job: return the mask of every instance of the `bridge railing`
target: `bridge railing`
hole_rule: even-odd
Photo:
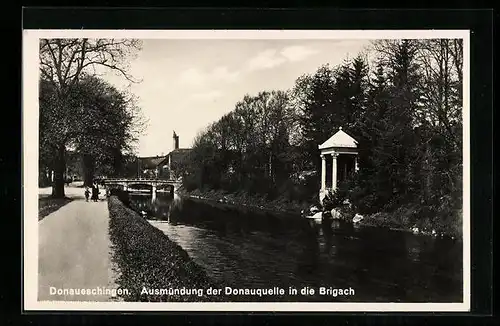
[[[109,182],[166,182],[177,183],[182,181],[183,180],[169,179],[149,178],[107,178],[102,180],[104,183]]]
[[[105,178],[104,181],[109,181],[126,180],[133,180],[150,181],[154,181],[161,180],[163,179],[147,178]]]

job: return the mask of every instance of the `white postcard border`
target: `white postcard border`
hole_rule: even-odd
[[[23,203],[23,244],[24,248],[22,265],[24,278],[22,287],[24,310],[84,310],[107,311],[286,311],[304,312],[308,311],[335,312],[423,312],[470,311],[470,144],[470,99],[469,95],[470,81],[470,47],[468,30],[316,30],[303,30],[299,31],[285,30],[35,30],[23,30],[23,54],[22,74],[23,97],[22,111],[23,115],[22,126]],[[463,199],[463,302],[456,303],[300,303],[263,302],[259,303],[156,303],[130,302],[80,302],[38,301],[38,180],[38,122],[39,38],[76,38],[78,37],[101,38],[175,39],[309,39],[314,40],[343,39],[397,39],[464,38],[463,87]]]

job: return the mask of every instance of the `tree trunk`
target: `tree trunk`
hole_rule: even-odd
[[[65,196],[64,187],[65,183],[64,176],[66,168],[65,155],[65,146],[61,145],[58,149],[56,154],[54,170],[54,180],[52,186],[52,198],[64,198]]]
[[[93,157],[89,154],[84,154],[83,157],[82,164],[83,162],[84,182],[84,186],[91,187],[93,183],[94,173],[94,161]]]
[[[433,162],[431,162],[431,152],[429,143],[427,142],[425,146],[425,158],[424,163],[425,161],[424,171],[425,175],[424,196],[426,202],[430,201],[432,189],[433,171],[432,166],[433,168]]]
[[[43,167],[39,173],[39,187],[46,187],[50,184],[47,172],[47,168]]]
[[[268,176],[271,181],[273,180],[272,162],[272,152],[270,152],[268,158]]]
[[[45,174],[46,186],[50,186],[52,183],[51,177],[52,173],[52,172],[48,167],[44,172]]]

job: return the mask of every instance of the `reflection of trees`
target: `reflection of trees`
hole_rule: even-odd
[[[332,221],[324,221],[321,226],[323,235],[325,242],[325,254],[329,255],[331,252],[332,247],[333,243]]]
[[[182,206],[183,202],[182,198],[174,194],[174,197],[169,201],[167,214],[167,219],[169,223],[176,224],[178,220],[179,214],[182,209]]]
[[[167,219],[170,205],[172,198],[168,196],[159,195],[153,200],[151,196],[147,195],[130,194],[130,198],[132,203],[132,207],[139,211],[143,211],[147,213],[149,217],[154,217],[160,219]]]
[[[311,223],[308,227],[304,228],[304,231],[299,242],[305,245],[298,259],[298,271],[304,273],[309,274],[314,272],[318,268],[320,249],[318,239],[320,227],[318,225]]]
[[[414,261],[421,261],[421,240],[416,236],[408,236],[406,237],[405,238],[405,249],[407,253],[408,256]]]

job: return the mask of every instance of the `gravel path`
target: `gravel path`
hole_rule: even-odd
[[[106,201],[102,200],[98,202],[86,202],[83,196],[83,189],[74,187],[65,188],[66,196],[74,199],[73,201],[50,214],[38,223],[39,227],[39,241],[38,300],[43,301],[108,301],[113,300],[110,290],[116,288],[114,281],[116,277],[111,260],[111,243],[109,237],[109,214]],[[51,287],[58,289],[95,289],[95,294],[90,293],[85,295],[51,294]]]

